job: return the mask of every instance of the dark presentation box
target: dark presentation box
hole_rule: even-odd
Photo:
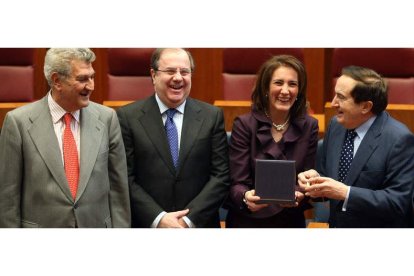
[[[255,189],[256,193],[262,199],[257,203],[295,204],[296,171],[294,160],[266,160],[256,159]]]

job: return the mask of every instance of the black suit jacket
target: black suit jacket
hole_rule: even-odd
[[[187,97],[184,114],[178,168],[174,168],[159,108],[154,95],[144,100],[133,103],[118,109],[118,113],[127,155],[132,217],[132,227],[149,227],[159,213],[163,211],[170,212],[189,208],[190,212],[187,216],[197,227],[220,227],[218,210],[228,193],[229,185],[228,148],[224,126],[223,113],[219,108]]]
[[[330,227],[410,227],[412,212],[412,198],[414,183],[414,137],[407,127],[394,119],[386,112],[382,112],[376,119],[364,137],[356,153],[347,176],[344,182],[351,187],[346,211],[342,211],[343,201],[330,200]],[[341,149],[345,136],[346,130],[333,118],[324,138],[322,155],[318,170],[324,175],[338,180],[338,169]]]

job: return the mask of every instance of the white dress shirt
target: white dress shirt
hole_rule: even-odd
[[[62,162],[64,165],[63,146],[63,135],[65,128],[65,123],[63,117],[67,112],[51,97],[51,90],[48,94],[48,103],[53,124],[53,126],[58,142],[61,153]],[[77,148],[78,154],[78,162],[80,162],[80,110],[78,110],[71,113],[73,117],[75,119],[71,121],[71,130],[73,134]]]

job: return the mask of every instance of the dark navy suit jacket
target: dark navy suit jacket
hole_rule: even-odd
[[[344,183],[351,186],[346,211],[342,211],[343,201],[331,200],[330,205],[330,227],[410,227],[412,211],[412,197],[414,182],[414,137],[407,127],[394,119],[386,112],[381,112],[376,119],[363,139],[356,153]],[[331,121],[324,138],[323,149],[321,156],[321,161],[318,165],[318,171],[323,175],[337,179],[340,154],[342,145],[345,138],[346,129],[340,125],[334,117]]]

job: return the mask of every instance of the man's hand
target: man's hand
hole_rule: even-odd
[[[305,188],[310,186],[311,184],[310,179],[313,178],[318,177],[320,176],[318,172],[315,170],[311,169],[311,170],[306,171],[298,174],[298,180],[299,190],[301,191],[305,191]]]
[[[323,177],[315,177],[309,179],[310,186],[305,186],[305,195],[314,198],[322,197],[339,200],[345,200],[349,188],[350,187],[346,185],[331,178]]]
[[[183,228],[188,227],[182,218],[182,217],[186,216],[189,212],[189,209],[179,211],[167,213],[163,216],[158,225],[158,228]]]

